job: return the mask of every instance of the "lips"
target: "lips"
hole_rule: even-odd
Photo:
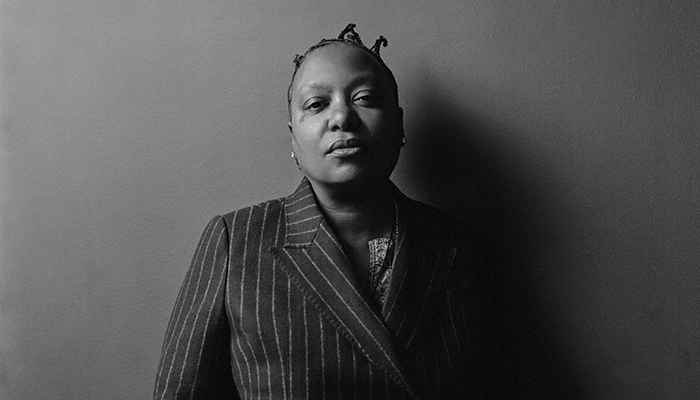
[[[336,140],[328,149],[327,153],[340,154],[351,154],[360,150],[364,146],[363,142],[359,139],[352,138],[346,139]]]

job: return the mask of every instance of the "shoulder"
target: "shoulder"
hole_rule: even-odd
[[[250,245],[252,240],[257,243],[261,241],[273,244],[280,236],[283,237],[284,223],[284,198],[280,198],[262,202],[254,205],[235,210],[225,214],[214,217],[209,224],[210,229],[224,230],[232,247],[238,247],[242,245]]]
[[[464,281],[469,274],[476,273],[482,268],[484,252],[480,230],[473,224],[458,220],[445,212],[427,204],[407,198],[404,207],[407,211],[406,221],[410,228],[412,243],[419,244],[419,247],[427,251],[442,251],[454,248],[454,267],[452,271],[455,281]]]
[[[433,243],[451,246],[462,244],[470,231],[464,223],[456,219],[447,213],[435,207],[419,201],[404,197],[405,219],[413,232],[420,236],[420,240],[426,243]]]
[[[455,219],[445,212],[437,208],[422,202],[408,198],[407,199],[407,207],[410,211],[413,221],[420,224],[424,227],[428,228],[449,227],[455,227],[460,224]]]
[[[236,210],[230,212],[219,216],[224,222],[228,226],[232,229],[240,229],[247,226],[264,224],[267,221],[278,218],[282,213],[284,205],[284,197],[266,201]]]

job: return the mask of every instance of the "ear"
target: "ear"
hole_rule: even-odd
[[[292,151],[296,149],[296,141],[293,132],[293,130],[291,122],[288,122],[288,127],[291,140]]]

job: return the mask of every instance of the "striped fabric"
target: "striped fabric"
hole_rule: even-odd
[[[386,301],[381,310],[370,294],[362,291],[338,242],[316,204],[312,188],[306,179],[290,197],[270,201],[214,218],[205,229],[179,294],[165,337],[154,395],[154,399],[438,399],[463,398],[462,385],[467,382],[465,356],[468,345],[465,309],[466,281],[464,271],[469,259],[452,224],[436,210],[407,198],[394,187],[401,220],[393,274]]]

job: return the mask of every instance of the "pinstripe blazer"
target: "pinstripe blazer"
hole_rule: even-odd
[[[399,210],[399,235],[391,281],[384,307],[377,306],[370,294],[363,291],[328,222],[318,209],[310,183],[305,179],[290,197],[270,201],[214,218],[205,229],[179,294],[166,332],[154,395],[156,399],[187,398],[304,399],[438,399],[463,398],[464,383],[470,381],[466,374],[467,324],[465,298],[467,291],[466,271],[471,258],[455,225],[439,211],[404,196],[392,185]]]

